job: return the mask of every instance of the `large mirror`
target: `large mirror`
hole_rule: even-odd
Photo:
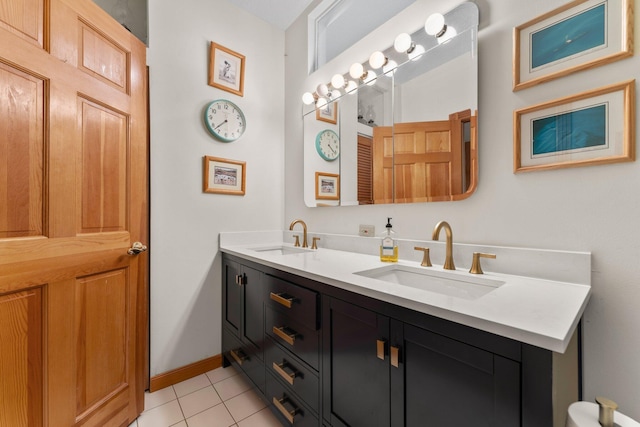
[[[304,111],[304,192],[306,206],[327,206],[462,200],[475,190],[477,181],[477,43],[478,8],[474,3],[464,3],[444,15],[446,27],[444,37],[436,38],[421,29],[410,35],[417,53],[421,46],[425,53],[412,58],[404,52],[398,53],[392,46],[383,51],[386,58],[400,65],[392,71],[377,70],[378,77],[368,85],[362,81],[350,94],[344,91],[321,109],[310,108]],[[365,70],[372,68],[366,63]],[[456,35],[451,37],[452,28]]]

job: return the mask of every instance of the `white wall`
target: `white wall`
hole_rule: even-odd
[[[156,375],[221,353],[221,273],[217,234],[221,231],[280,229],[283,221],[284,59],[284,32],[221,0],[194,0],[186,3],[164,0],[155,0],[150,4],[148,63],[150,67],[151,186],[151,376]],[[244,98],[207,85],[208,54],[210,40],[246,56]],[[236,196],[202,193],[203,155],[246,161],[246,196]],[[202,118],[206,103],[219,98],[229,99],[244,109],[248,127],[242,138],[232,143],[218,142],[208,134]]]
[[[453,226],[454,242],[480,243],[592,252],[592,275],[593,295],[584,317],[584,399],[592,401],[598,395],[608,396],[617,402],[627,415],[640,419],[640,262],[640,227],[638,223],[640,208],[640,166],[638,162],[518,174],[513,174],[512,115],[515,109],[640,76],[640,59],[636,56],[517,92],[512,92],[512,31],[514,27],[565,3],[565,0],[530,1],[526,0],[476,0],[480,10],[479,61],[479,185],[475,195],[464,201],[426,204],[362,206],[322,209],[305,207],[303,196],[301,94],[321,82],[328,82],[335,72],[344,72],[353,61],[363,62],[371,51],[389,46],[398,32],[415,30],[434,9],[428,0],[418,0],[415,8],[390,22],[359,44],[360,57],[350,49],[350,58],[338,57],[307,79],[306,19],[300,18],[286,31],[285,200],[285,224],[296,218],[305,219],[311,231],[357,234],[359,224],[375,224],[378,232],[382,231],[387,216],[393,217],[394,228],[401,238],[430,239],[432,228],[439,220],[446,219]],[[439,11],[448,11],[460,2],[447,0]],[[469,260],[455,260],[460,267],[471,265]],[[636,34],[640,33],[640,17],[636,17]]]

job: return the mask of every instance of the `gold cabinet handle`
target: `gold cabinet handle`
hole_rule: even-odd
[[[273,369],[286,381],[290,384],[294,386],[294,381],[296,377],[299,373],[290,366],[287,362],[284,361],[280,364],[273,362]],[[288,366],[293,372],[289,373],[284,370],[285,366]]]
[[[293,346],[294,344],[297,333],[295,331],[289,330],[293,333],[289,333],[285,332],[285,326],[279,327],[273,326],[272,330],[273,330],[274,335],[275,334],[289,344]]]
[[[294,301],[294,297],[286,298],[281,293],[279,294],[272,292],[270,294],[270,299],[278,303],[287,308],[292,308],[292,305]]]
[[[245,360],[248,360],[248,356],[240,349],[236,350],[230,350],[229,352],[230,354],[235,360],[239,365],[242,365]]]
[[[377,359],[378,358],[382,360],[385,360],[385,346],[386,342],[383,340],[377,340],[376,342],[377,352],[376,350],[377,355]]]
[[[391,346],[390,349],[390,353],[391,365],[397,368],[399,367],[399,348],[397,347]]]
[[[240,286],[243,285],[243,276],[240,274],[235,276],[235,283]]]
[[[274,405],[289,422],[289,423],[294,424],[294,416],[298,413],[299,409],[295,407],[289,398],[285,395],[280,399],[275,397],[271,398]],[[283,404],[288,401],[294,408],[291,410],[287,410]]]

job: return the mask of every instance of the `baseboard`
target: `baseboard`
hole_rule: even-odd
[[[155,376],[150,379],[150,393],[178,383],[222,366],[222,355],[215,355],[215,356],[184,366],[162,374]]]

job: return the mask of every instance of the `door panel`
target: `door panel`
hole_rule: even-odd
[[[48,376],[27,394],[28,419],[9,424],[13,427],[42,425],[42,418],[52,426],[125,426],[143,410],[144,347],[137,343],[146,342],[146,318],[139,313],[147,309],[147,253],[132,257],[126,252],[135,240],[147,243],[147,115],[145,46],[92,2],[81,0],[55,0],[33,1],[0,0],[0,89],[2,98],[12,101],[0,105],[0,295],[42,289],[42,332],[28,329],[28,339],[39,341],[45,352],[38,359],[29,352],[35,368]],[[12,392],[31,385],[22,378],[22,384],[0,389],[0,401],[12,401]],[[0,349],[5,347],[7,323],[0,323]],[[0,383],[4,383],[6,371],[1,371]]]

